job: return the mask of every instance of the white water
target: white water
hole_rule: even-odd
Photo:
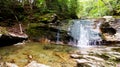
[[[60,42],[60,28],[58,26],[58,31],[56,35],[56,44],[59,44]]]
[[[85,20],[73,20],[73,24],[70,28],[70,34],[73,38],[73,41],[71,41],[72,43],[73,45],[73,43],[77,45],[76,46],[81,48],[94,46],[98,45],[102,44],[100,43],[102,39],[101,38],[99,35],[100,34],[99,27],[97,27],[101,24],[98,24],[96,29],[93,29],[92,23],[93,24],[91,21]],[[77,40],[77,44],[76,42]]]
[[[89,33],[81,23],[80,28],[80,33],[81,31],[80,35],[81,34],[78,41],[77,46],[80,47],[88,47],[89,45]]]

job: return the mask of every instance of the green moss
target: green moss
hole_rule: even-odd
[[[52,41],[56,41],[56,37],[58,30],[57,28],[44,25],[43,23],[43,25],[39,23],[31,23],[27,29],[27,33],[31,39],[36,39],[37,40],[41,38],[47,38]],[[64,30],[60,30],[60,40],[65,43],[67,43],[69,41],[69,37],[71,37],[66,33],[68,32]]]
[[[7,34],[8,33],[6,28],[4,27],[0,27],[0,34]]]
[[[120,52],[120,48],[113,48],[112,51]]]
[[[31,37],[44,37],[51,38],[55,38],[57,30],[57,29],[52,28],[45,26],[31,26],[31,28],[30,26],[28,30],[27,28],[27,34]]]
[[[114,18],[118,18],[119,20],[120,16],[113,16]]]
[[[103,54],[97,56],[103,58],[104,60],[108,60],[109,58],[108,54],[107,53],[103,53]]]

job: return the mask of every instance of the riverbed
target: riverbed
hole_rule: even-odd
[[[31,42],[21,45],[16,45],[18,46],[14,45],[10,46],[0,47],[0,63],[5,62],[13,63],[19,66],[19,67],[23,67],[27,65],[28,64],[33,61],[37,61],[39,63],[47,65],[53,67],[75,67],[75,66],[79,67],[83,66],[82,67],[86,66],[87,67],[119,67],[120,65],[120,50],[119,43],[117,46],[113,45],[105,45],[97,46],[93,47],[95,46],[84,48],[80,48],[66,45],[52,44],[42,44],[38,42]]]

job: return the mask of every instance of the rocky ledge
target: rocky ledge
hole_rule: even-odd
[[[120,47],[101,47],[103,48],[99,47],[101,48],[92,48],[82,49],[72,52],[71,56],[70,57],[74,59],[77,63],[77,67],[120,67],[120,60],[119,62],[120,58],[120,51],[119,53]]]
[[[0,34],[0,47],[5,46],[7,46],[19,43],[19,42],[23,42],[23,41],[28,39],[28,36],[25,34],[21,35],[17,35],[13,33],[9,33],[7,34]]]

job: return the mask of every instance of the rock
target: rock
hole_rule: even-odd
[[[84,59],[76,59],[77,65],[77,67],[105,67],[102,65],[105,65],[100,62],[92,61],[91,61]]]
[[[120,41],[120,33],[116,33],[115,36],[118,41]]]
[[[110,57],[111,60],[115,60],[120,59],[120,53],[118,52],[107,52]]]
[[[12,63],[10,63],[6,62],[5,65],[7,67],[18,67],[16,64]],[[3,65],[3,67],[4,67],[4,66]]]
[[[97,61],[102,61],[103,63],[104,59],[98,57],[85,55],[82,57],[85,58],[91,59]]]
[[[100,58],[90,56],[92,57],[92,59],[90,58],[79,59],[75,59],[77,63],[77,67],[104,67],[106,63],[105,62],[104,60]],[[93,58],[94,58],[94,59],[93,60]]]
[[[13,45],[15,46],[20,46],[25,44],[24,40],[23,42],[20,42],[16,44]]]
[[[113,55],[119,55],[120,57],[120,53],[118,52],[108,52],[108,54]]]
[[[71,53],[71,58],[72,56],[77,63],[77,67],[117,67],[115,66],[119,67],[120,64],[119,64],[115,62],[119,62],[120,58],[120,54],[119,50],[116,50],[116,53],[114,49],[119,49],[120,47],[110,47],[106,46],[108,47],[104,46],[101,48],[92,48],[88,49],[87,47],[87,49],[83,49],[78,51],[72,54]],[[77,54],[77,52],[81,53],[79,54]],[[84,54],[87,52],[89,54]]]
[[[89,51],[83,50],[80,52],[82,55],[88,55],[89,53]]]
[[[2,61],[0,64],[0,67],[3,67],[4,65],[4,63]]]
[[[117,36],[112,35],[112,36],[108,34],[103,34],[105,38],[106,41],[117,41],[119,40],[115,37]]]
[[[70,57],[76,59],[82,58],[81,57],[81,56],[77,54],[71,54]]]
[[[120,63],[119,62],[116,66],[116,67],[120,67]]]
[[[26,66],[24,67],[51,67],[43,64],[37,63],[36,61],[32,61]]]
[[[9,32],[8,35],[15,37],[24,38],[28,38],[28,35],[24,34],[17,34]]]
[[[32,59],[34,57],[31,55],[26,56],[29,58],[27,59]]]
[[[0,44],[1,48],[3,46],[9,46],[17,43],[22,42],[25,40],[27,40],[27,38],[20,37],[16,37],[9,35],[5,34],[1,34],[3,35],[0,37]]]
[[[91,63],[87,60],[85,59],[76,59],[77,65],[77,67],[92,67],[87,63]]]
[[[102,17],[106,19],[106,22],[114,21],[116,19],[112,17],[114,16],[104,16]]]
[[[84,59],[75,59],[77,63],[90,63],[88,60]]]
[[[72,54],[76,54],[81,55],[81,51],[79,50],[74,50],[76,51],[71,51],[68,53]]]

